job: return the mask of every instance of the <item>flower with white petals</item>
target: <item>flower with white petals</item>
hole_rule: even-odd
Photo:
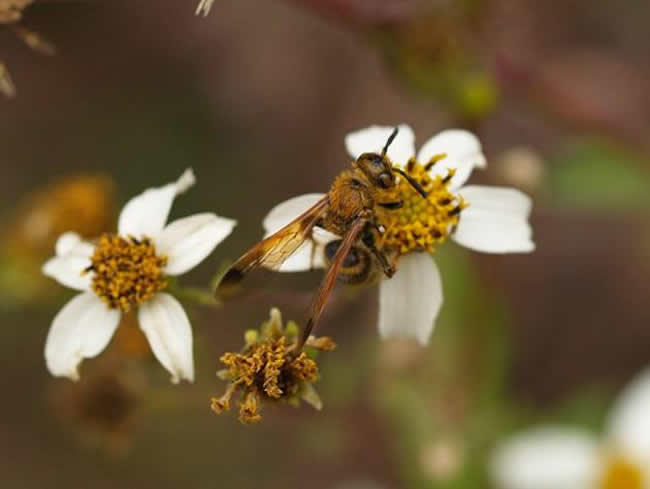
[[[489,465],[490,475],[497,489],[650,489],[650,398],[650,369],[646,369],[626,388],[615,403],[607,421],[605,434],[601,439],[586,430],[564,426],[549,426],[536,428],[516,435],[496,448]]]
[[[384,230],[377,246],[396,251],[399,256],[396,273],[391,279],[380,282],[379,331],[382,337],[404,336],[416,338],[422,345],[427,343],[443,301],[442,286],[439,271],[430,254],[449,237],[467,248],[486,253],[525,253],[533,251],[532,231],[528,220],[532,205],[530,198],[516,189],[465,184],[474,168],[485,168],[486,160],[479,141],[472,133],[464,130],[446,130],[427,140],[415,158],[414,133],[409,126],[400,124],[397,136],[388,149],[388,156],[394,165],[401,167],[428,192],[425,199],[404,179],[397,178],[396,198],[405,204],[399,209],[377,210],[378,223]],[[307,242],[285,262],[279,271],[300,271],[325,266],[327,262],[322,249],[334,235],[316,227],[313,242]],[[278,205],[268,214],[263,223],[267,235],[278,230],[321,199],[324,194],[310,194],[296,197]],[[380,153],[394,127],[373,126],[347,135],[345,144],[349,154],[355,158],[366,152]]]
[[[117,235],[104,234],[94,243],[83,241],[76,233],[64,233],[56,243],[56,256],[47,261],[43,267],[44,274],[81,293],[68,302],[54,318],[46,340],[45,357],[47,366],[52,375],[68,377],[76,381],[79,377],[78,368],[83,359],[95,357],[105,349],[119,324],[122,315],[137,307],[138,320],[155,356],[172,375],[171,380],[175,383],[182,379],[192,381],[194,377],[192,331],[188,317],[177,299],[164,291],[167,286],[167,277],[180,275],[192,269],[210,254],[232,231],[235,221],[209,213],[198,214],[166,223],[174,198],[185,191],[194,184],[195,178],[192,170],[187,170],[176,182],[147,190],[127,203],[119,216]]]

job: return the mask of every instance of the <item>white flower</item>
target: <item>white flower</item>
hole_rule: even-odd
[[[489,472],[497,489],[650,489],[650,369],[646,369],[625,389],[614,405],[608,419],[604,436],[600,439],[587,431],[568,426],[545,426],[523,432],[507,440],[496,448],[489,465]]]
[[[472,133],[462,130],[446,130],[428,140],[422,147],[415,160],[414,133],[408,125],[400,125],[398,134],[388,150],[388,155],[394,164],[401,166],[414,176],[426,179],[430,190],[427,202],[403,181],[405,207],[397,211],[389,211],[384,214],[394,216],[395,229],[388,229],[385,238],[395,243],[405,240],[399,247],[401,256],[393,279],[381,281],[378,328],[382,337],[404,336],[416,338],[423,345],[427,343],[443,301],[442,285],[438,268],[429,254],[449,236],[458,243],[472,250],[489,253],[524,253],[533,251],[532,231],[528,221],[532,205],[530,198],[518,190],[511,188],[470,185],[464,186],[474,168],[485,168],[486,160],[479,141]],[[334,236],[316,227],[313,245],[309,242],[299,249],[279,271],[300,271],[327,265],[322,253],[323,246]],[[310,194],[293,198],[273,208],[264,221],[264,227],[267,235],[278,230],[318,201],[325,194]],[[366,151],[380,153],[394,127],[373,126],[345,136],[345,145],[350,155],[355,158]],[[422,225],[426,226],[425,234],[431,231],[430,235],[413,238],[413,230],[422,229]],[[397,221],[400,216],[405,216],[409,226],[408,233]],[[437,204],[444,201],[444,206]]]
[[[127,203],[120,214],[117,236],[103,235],[97,243],[84,242],[75,232],[61,235],[56,245],[56,256],[47,261],[43,267],[43,273],[64,285],[82,292],[65,305],[53,320],[45,345],[45,358],[48,369],[54,376],[64,376],[75,380],[79,379],[78,367],[83,359],[94,357],[104,350],[118,326],[122,314],[137,306],[139,323],[157,359],[170,372],[175,383],[182,379],[193,381],[194,376],[192,336],[190,322],[180,303],[171,295],[162,291],[168,285],[164,277],[180,275],[190,270],[208,256],[232,231],[235,221],[209,213],[198,214],[166,223],[174,198],[194,184],[195,178],[192,170],[187,170],[176,182],[147,190]]]

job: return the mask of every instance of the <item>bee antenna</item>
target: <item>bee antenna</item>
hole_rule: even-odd
[[[389,147],[394,140],[399,131],[399,127],[395,127],[392,132],[388,138],[386,143],[381,153],[382,157],[385,156]]]
[[[405,178],[409,183],[422,197],[426,198],[428,194],[427,193],[418,182],[401,169],[399,168],[393,168],[393,170]]]

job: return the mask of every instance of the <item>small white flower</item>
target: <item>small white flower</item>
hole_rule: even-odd
[[[600,438],[585,430],[567,426],[544,426],[520,433],[505,441],[496,448],[489,465],[490,475],[497,489],[650,489],[650,398],[650,368],[646,370],[630,383],[615,403],[609,416],[604,436]]]
[[[76,233],[66,233],[59,237],[56,247],[56,256],[47,261],[43,267],[43,273],[64,285],[82,292],[65,305],[53,320],[45,345],[45,357],[47,366],[52,375],[68,377],[76,381],[79,377],[78,368],[83,359],[94,357],[103,351],[114,334],[123,313],[137,306],[139,324],[147,339],[155,356],[172,375],[171,380],[175,383],[182,379],[193,382],[194,374],[191,325],[188,318],[179,302],[171,295],[162,291],[167,286],[166,277],[180,275],[190,270],[208,256],[232,231],[235,221],[209,213],[198,214],[166,223],[174,198],[194,184],[195,178],[192,170],[187,170],[176,182],[147,190],[127,203],[120,214],[117,236],[103,235],[97,243],[84,242]]]
[[[388,155],[393,163],[404,168],[419,181],[426,180],[429,195],[426,201],[403,181],[403,200],[405,204],[401,210],[384,212],[387,231],[383,238],[385,243],[398,248],[400,255],[396,275],[391,280],[382,280],[380,285],[379,320],[379,331],[382,337],[406,336],[415,338],[423,345],[427,343],[443,301],[442,285],[438,269],[430,255],[448,236],[459,244],[476,251],[490,253],[524,253],[533,251],[532,231],[528,221],[532,205],[530,198],[518,190],[511,188],[470,185],[464,186],[474,168],[486,168],[486,160],[479,141],[472,133],[462,130],[446,130],[428,140],[422,147],[415,159],[414,133],[408,125],[400,125],[398,134],[388,150]],[[314,244],[307,242],[285,264],[279,271],[302,271],[327,265],[322,251],[325,244],[336,237],[321,229],[315,227]],[[264,220],[266,235],[275,232],[320,200],[325,194],[310,194],[293,198],[275,207]],[[381,152],[394,127],[373,126],[345,136],[345,144],[349,154],[355,158],[366,152]]]

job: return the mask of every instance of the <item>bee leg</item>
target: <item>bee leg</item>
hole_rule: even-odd
[[[397,201],[395,202],[386,202],[376,204],[386,209],[393,210],[399,209],[403,207],[404,203],[403,201]]]
[[[367,227],[361,237],[363,243],[378,261],[382,268],[384,274],[389,278],[393,276],[396,270],[394,266],[390,262],[386,254],[378,249],[375,244],[375,235]]]
[[[383,272],[389,279],[395,274],[396,270],[394,266],[390,262],[387,256],[382,252],[376,248],[372,247],[370,250],[377,259],[382,267]]]

